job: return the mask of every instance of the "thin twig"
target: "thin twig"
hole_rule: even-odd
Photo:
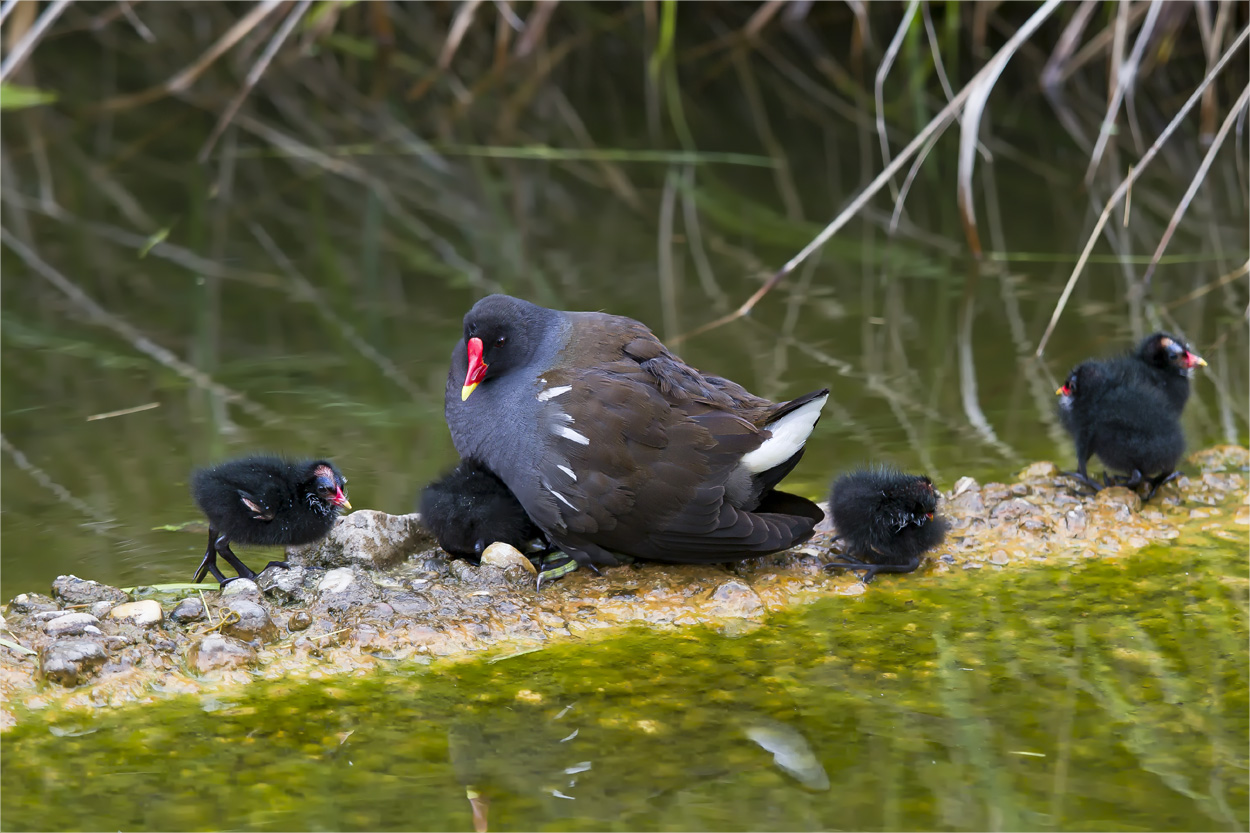
[[[22,39],[13,47],[0,65],[0,81],[5,80],[25,59],[28,54],[33,48],[45,30],[56,20],[69,4],[70,0],[55,0],[25,34]]]
[[[1244,89],[1219,129],[1184,195],[1182,196],[1154,253],[1139,285],[1141,293],[1149,290],[1155,269],[1163,253],[1196,192],[1204,180],[1219,149],[1250,99],[1250,85]]]
[[[1207,86],[1211,84],[1223,68],[1250,36],[1250,27],[1246,27],[1239,35],[1230,47],[1203,80],[1108,200],[1071,274],[1036,350],[1034,355],[1041,357],[1094,246],[1108,220],[1113,208],[1127,192],[1133,183],[1179,126],[1183,119],[1200,99]]]
[[[1084,180],[1087,186],[1092,182],[1100,162],[1107,142],[1112,134],[1119,107],[1127,91],[1136,81],[1136,75],[1143,55],[1159,15],[1163,7],[1163,3],[1150,3],[1150,7],[1131,54],[1117,74],[1115,87],[1104,118]]]
[[[193,63],[165,81],[136,93],[111,98],[96,106],[99,110],[110,111],[127,109],[151,103],[169,95],[179,93],[187,89],[220,57],[248,34],[267,16],[281,5],[284,0],[261,0]]]
[[[197,156],[197,161],[202,164],[207,160],[214,145],[237,111],[269,65],[278,50],[311,5],[312,0],[299,0],[270,41],[246,77],[243,86],[225,109]]]

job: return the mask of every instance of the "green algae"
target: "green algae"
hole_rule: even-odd
[[[1215,536],[1195,536],[1183,547],[1154,547],[1132,556],[1059,567],[879,581],[864,597],[829,600],[775,616],[761,629],[734,637],[703,629],[662,634],[646,631],[482,662],[402,667],[387,675],[249,686],[234,696],[190,697],[102,712],[29,713],[5,738],[0,773],[0,824],[5,829],[473,829],[468,790],[483,797],[491,829],[1246,829],[1250,707],[1247,650],[1248,569],[1241,546]],[[816,760],[829,779],[801,779],[779,766],[788,743],[794,760]],[[772,733],[769,750],[752,741],[762,726]]]

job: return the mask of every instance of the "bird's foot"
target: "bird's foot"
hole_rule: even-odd
[[[866,562],[852,556],[844,554],[840,556],[839,560],[829,562],[824,565],[825,570],[839,569],[856,570],[865,570],[865,574],[860,578],[863,583],[868,584],[878,573],[907,573],[915,571],[921,563],[921,557],[916,557],[902,564],[877,564]]]
[[[562,552],[557,551],[544,556],[540,559],[541,567],[537,578],[536,589],[540,590],[545,585],[577,570],[579,565],[577,561],[570,556]]]
[[[286,569],[291,569],[291,565],[286,560],[272,560],[265,565],[260,572],[262,573],[270,568],[275,567]]]
[[[204,579],[207,573],[211,573],[216,580],[223,586],[227,579],[217,566],[215,558],[215,553],[210,553],[205,555],[202,561],[195,572],[193,579],[193,583],[198,584]]]
[[[1089,487],[1096,493],[1103,489],[1104,485],[1085,474],[1078,471],[1066,471],[1059,474],[1072,478]]]
[[[1143,503],[1148,502],[1155,494],[1160,487],[1180,477],[1180,471],[1173,471],[1171,472],[1165,472],[1149,480],[1150,488],[1147,494],[1143,499]]]
[[[1123,475],[1109,476],[1104,472],[1104,479],[1107,486],[1116,485],[1131,489],[1136,489],[1140,484],[1146,480],[1143,476],[1140,470],[1135,470],[1129,475]]]

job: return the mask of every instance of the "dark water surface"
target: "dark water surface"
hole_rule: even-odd
[[[1249,820],[1247,778],[1250,720],[1246,560],[1237,548],[1213,538],[1080,565],[889,581],[863,597],[834,599],[772,618],[762,629],[734,638],[703,629],[663,635],[640,631],[594,643],[565,645],[500,660],[424,668],[400,665],[383,677],[256,685],[231,696],[180,697],[161,703],[89,713],[31,715],[5,736],[0,778],[3,829],[472,830],[469,788],[486,800],[490,830],[1051,830],[1244,830]]]

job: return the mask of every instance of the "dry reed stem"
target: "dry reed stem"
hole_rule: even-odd
[[[1209,72],[1155,141],[1133,168],[1108,200],[1085,246],[1063,291],[1045,331],[1035,352],[1035,356],[1041,357],[1081,273],[1098,238],[1106,224],[1113,208],[1127,192],[1133,183],[1175,131],[1183,119],[1200,99],[1206,89],[1232,57],[1250,36],[1250,26],[1241,32],[1213,69]]]
[[[1198,189],[1204,181],[1214,159],[1231,129],[1250,100],[1250,85],[1241,94],[1224,121],[1203,158],[1188,187],[1178,204],[1140,282],[1138,290],[1144,293],[1149,290],[1154,272],[1162,255]]]
[[[115,97],[96,105],[95,110],[106,111],[118,111],[148,104],[167,96],[185,91],[219,58],[257,27],[267,16],[283,4],[283,0],[261,0],[193,63],[165,81],[139,92]]]
[[[934,132],[943,129],[964,103],[977,83],[986,76],[999,71],[995,66],[998,61],[1007,59],[1061,4],[1061,0],[1048,0],[1019,28],[1015,34],[971,80],[856,197],[808,245],[768,279],[765,284],[735,311],[672,340],[673,344],[722,326],[747,315],[762,298],[813,252],[821,247],[858,212],[929,139]]]

